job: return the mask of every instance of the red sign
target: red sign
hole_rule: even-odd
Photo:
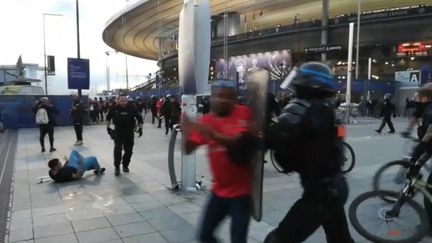
[[[427,55],[427,45],[423,42],[408,42],[406,43],[402,43],[398,45],[397,51],[397,55],[400,56],[414,55],[417,56]]]

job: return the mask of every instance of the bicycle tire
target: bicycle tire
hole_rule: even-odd
[[[373,182],[372,186],[374,191],[383,191],[383,189],[381,185],[381,181],[383,173],[391,167],[398,166],[399,166],[406,169],[407,171],[410,166],[410,164],[408,161],[404,160],[396,160],[394,161],[388,162],[378,169],[373,178]],[[387,202],[395,202],[397,198],[393,197],[394,198],[387,197],[384,195],[380,198]],[[403,179],[403,183],[405,182],[405,178],[400,178]],[[397,193],[397,190],[392,192]],[[404,175],[399,175],[404,177],[406,176]],[[384,191],[388,191],[390,190],[386,190]]]
[[[284,171],[282,167],[282,165],[281,167],[275,158],[275,154],[274,156],[275,151],[274,150],[270,150],[270,158],[273,166],[278,172],[283,173],[284,173]]]
[[[347,142],[343,141],[343,146],[348,149],[349,154],[350,152],[351,157],[351,161],[344,161],[344,165],[342,167],[342,173],[346,174],[346,173],[350,172],[354,168],[356,160],[354,151],[353,149]],[[348,167],[344,166],[346,165],[350,165]]]
[[[365,229],[360,223],[357,217],[357,210],[360,204],[370,198],[383,195],[386,195],[390,197],[397,197],[398,193],[393,192],[389,191],[371,191],[363,193],[354,199],[349,207],[348,214],[350,221],[352,225],[357,231],[361,235],[367,239],[374,242],[381,243],[408,243],[417,242],[424,238],[427,234],[429,229],[429,222],[425,211],[420,204],[416,202],[410,198],[406,198],[404,204],[409,204],[417,215],[418,215],[420,222],[418,227],[416,227],[414,233],[410,236],[404,239],[396,240],[390,240],[382,238],[372,234]]]

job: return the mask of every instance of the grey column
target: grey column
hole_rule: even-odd
[[[329,0],[322,0],[323,9],[322,10],[322,18],[321,37],[321,45],[323,46],[327,45],[328,37],[328,24],[329,6]],[[325,61],[327,60],[327,56],[326,53],[322,53],[321,56],[321,61]]]

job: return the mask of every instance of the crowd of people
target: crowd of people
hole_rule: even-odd
[[[221,80],[212,83],[210,98],[204,97],[199,104],[202,113],[195,122],[181,112],[180,104],[175,96],[153,97],[147,102],[139,98],[131,100],[124,94],[119,95],[115,101],[107,102],[107,111],[105,116],[107,133],[114,141],[114,174],[119,177],[121,165],[123,173],[128,173],[134,146],[134,132],[142,137],[143,115],[149,110],[152,114],[152,123],[161,129],[161,121],[165,120],[165,134],[169,133],[174,123],[180,123],[184,137],[183,149],[185,154],[192,153],[198,146],[208,146],[207,154],[212,175],[212,187],[199,229],[198,238],[199,242],[218,242],[213,232],[226,216],[231,217],[231,243],[246,243],[250,219],[253,154],[258,150],[272,149],[276,160],[287,174],[298,173],[304,190],[302,196],[290,209],[278,226],[267,235],[264,243],[304,242],[319,226],[324,228],[328,242],[343,243],[354,242],[349,231],[344,205],[348,197],[348,185],[341,171],[341,166],[344,159],[342,142],[343,138],[337,131],[337,121],[335,111],[337,104],[335,79],[329,67],[319,62],[310,62],[300,66],[291,83],[294,93],[292,97],[285,97],[278,103],[272,94],[268,94],[267,104],[266,125],[264,130],[260,131],[254,124],[251,108],[239,101],[235,81]],[[93,170],[95,174],[100,175],[105,171],[94,156],[84,158],[77,151],[73,150],[63,164],[56,158],[48,161],[49,174],[52,179],[59,182],[74,180],[82,177],[85,171]],[[432,85],[427,85],[418,92],[419,98],[415,105],[412,121],[403,135],[408,137],[412,128],[419,120],[423,120],[421,138],[421,143],[417,146],[414,158],[418,158],[420,154],[432,152],[430,148],[432,134],[431,109]],[[48,98],[43,97],[35,108],[36,120],[40,128],[40,142],[45,153],[44,138],[47,133],[50,139],[50,152],[54,152],[54,115],[57,111],[49,102]],[[71,115],[77,135],[76,146],[83,145],[82,128],[84,113],[86,109],[79,97],[73,97]],[[390,132],[395,132],[391,122],[391,116],[396,114],[389,94],[384,97],[384,104],[381,111],[383,123],[377,132],[381,132],[385,124],[389,124]],[[99,99],[93,99],[93,108],[100,111],[104,109]],[[422,166],[413,159],[410,170],[417,170]],[[279,118],[272,120],[273,115]]]

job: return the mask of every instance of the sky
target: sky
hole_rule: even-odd
[[[45,16],[45,28],[46,54],[55,56],[56,76],[48,76],[48,94],[70,94],[75,92],[67,89],[67,57],[77,57],[77,47],[75,7],[76,0],[0,0],[0,65],[15,65],[19,56],[22,55],[23,63],[35,63],[43,67],[44,63],[43,40],[43,13],[59,14],[63,16]],[[80,0],[79,4],[80,18],[80,48],[81,58],[90,59],[90,90],[86,92],[93,96],[97,93],[107,89],[106,75],[107,65],[110,70],[111,89],[116,88],[126,88],[125,75],[125,54],[117,53],[103,42],[102,33],[106,23],[111,17],[124,8],[137,0],[89,0]],[[145,76],[158,70],[157,62],[129,56],[127,58],[129,77],[129,88],[146,81]],[[112,51],[108,57],[104,52]],[[43,81],[43,72],[39,78]],[[38,85],[44,86],[43,82]]]

